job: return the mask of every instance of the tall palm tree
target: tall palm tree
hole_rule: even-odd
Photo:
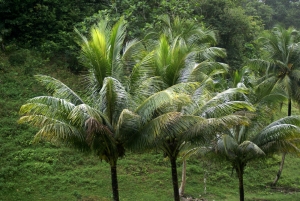
[[[151,70],[142,67],[149,65],[149,59],[142,54],[143,48],[137,40],[129,41],[124,47],[125,31],[125,23],[122,18],[111,28],[105,19],[98,24],[91,29],[91,40],[80,35],[83,41],[81,59],[82,63],[89,69],[89,73],[86,77],[85,87],[86,93],[83,99],[66,85],[52,77],[40,75],[35,77],[50,91],[50,96],[41,96],[30,99],[21,107],[20,112],[22,116],[19,121],[21,123],[27,123],[40,128],[39,132],[35,135],[34,141],[38,141],[42,139],[55,143],[63,144],[74,147],[86,150],[92,150],[102,160],[106,161],[111,166],[111,173],[113,197],[115,201],[119,200],[117,173],[117,162],[119,158],[123,156],[125,152],[125,148],[130,141],[131,133],[136,132],[129,127],[121,125],[125,122],[126,116],[126,109],[136,106],[135,101],[144,99],[157,90],[155,87],[151,87],[151,83],[157,82],[156,79],[151,79]],[[133,92],[140,93],[137,97],[132,96]]]
[[[216,41],[213,32],[209,31],[205,31],[189,21],[181,20],[176,17],[172,23],[167,16],[163,16],[163,21],[166,25],[163,33],[159,36],[159,40],[150,40],[151,45],[148,47],[153,58],[153,63],[154,75],[161,80],[160,90],[174,90],[179,93],[181,97],[186,97],[186,101],[182,103],[173,103],[160,108],[155,109],[147,121],[141,122],[139,129],[140,133],[139,137],[134,141],[139,144],[144,144],[161,149],[170,160],[171,165],[174,196],[174,200],[179,200],[178,183],[176,161],[184,142],[198,137],[200,141],[204,139],[204,134],[215,132],[216,125],[225,125],[225,122],[235,124],[247,123],[246,119],[237,115],[230,115],[233,111],[246,108],[252,108],[247,103],[237,102],[230,102],[222,104],[223,108],[213,109],[213,103],[216,103],[217,96],[209,102],[211,111],[207,111],[207,113],[214,114],[216,118],[207,119],[199,114],[195,115],[192,111],[200,111],[198,107],[199,103],[203,104],[208,99],[202,91],[206,91],[204,86],[213,83],[214,77],[227,71],[227,65],[222,63],[216,62],[214,58],[226,56],[225,52],[222,48],[210,47]],[[142,106],[137,108],[133,114],[137,114],[136,118],[142,118],[144,108],[150,108]],[[194,127],[194,132],[187,133],[187,128]],[[187,31],[182,31],[179,27],[188,27]],[[158,130],[148,129],[150,125]],[[149,45],[149,40],[144,43]],[[202,128],[205,132],[199,132]],[[229,90],[225,93],[229,94]]]
[[[263,37],[259,38],[262,45],[262,58],[252,60],[251,65],[257,68],[260,72],[265,72],[266,74],[262,79],[263,81],[259,84],[263,87],[259,87],[260,90],[271,91],[274,93],[285,93],[287,98],[287,105],[288,107],[287,116],[292,116],[292,100],[298,103],[300,102],[300,56],[300,45],[299,41],[296,41],[297,37],[298,31],[292,28],[287,29],[287,30],[280,26],[276,26],[271,30],[264,33]],[[285,158],[285,153],[283,153],[282,159],[279,170],[273,183],[274,187],[275,186],[280,177],[282,171]]]
[[[176,17],[172,20],[167,16],[162,16],[163,32],[151,32],[146,38],[144,42],[149,50],[149,55],[152,55],[152,67],[154,72],[154,76],[158,78],[161,82],[159,86],[161,90],[169,89],[176,90],[176,92],[189,96],[194,93],[199,84],[211,81],[213,76],[226,72],[227,68],[226,64],[215,62],[216,57],[223,57],[226,55],[224,50],[220,48],[210,46],[216,42],[213,31],[207,30],[197,24],[189,20],[180,19]],[[159,134],[155,134],[156,138],[152,139],[152,144],[161,149],[170,160],[172,168],[172,176],[174,195],[174,200],[179,200],[178,187],[178,183],[176,167],[176,160],[184,138],[178,136],[183,136],[186,127],[182,127],[175,132],[169,130],[169,134],[163,133]],[[146,125],[151,124],[159,117],[168,117],[172,119],[174,114],[178,118],[189,119],[188,125],[191,126],[195,121],[196,116],[188,116],[181,117],[178,112],[183,112],[179,109],[185,104],[182,103],[158,109],[149,121]],[[140,133],[143,136],[147,136],[147,130]],[[138,109],[134,111],[140,115],[139,111],[142,109]],[[174,124],[172,127],[176,127]]]

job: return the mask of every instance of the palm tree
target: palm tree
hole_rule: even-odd
[[[144,90],[146,85],[154,81],[147,76],[150,71],[141,67],[147,66],[148,62],[147,57],[140,59],[138,52],[141,53],[143,48],[138,41],[134,40],[127,43],[124,48],[125,28],[124,19],[120,19],[111,29],[106,20],[102,21],[96,26],[92,28],[90,40],[81,35],[83,41],[81,58],[83,63],[89,70],[89,74],[86,78],[85,87],[86,91],[85,98],[82,98],[60,81],[48,76],[39,75],[35,77],[50,91],[50,96],[41,96],[30,99],[21,107],[20,112],[22,116],[19,121],[21,123],[27,123],[40,128],[39,132],[34,136],[34,141],[45,140],[58,144],[63,144],[85,150],[92,150],[100,159],[105,161],[110,165],[111,171],[113,198],[115,201],[119,200],[117,173],[117,162],[125,153],[125,148],[131,140],[129,134],[136,132],[129,127],[124,126],[126,121],[126,108],[136,107],[135,100],[128,89],[133,88],[135,92],[142,90],[144,91],[138,96],[140,100],[150,95],[155,89],[148,85],[147,90]]]
[[[55,144],[62,144],[84,150],[92,150],[101,160],[105,160],[110,165],[113,195],[113,200],[119,200],[117,176],[117,162],[120,157],[124,156],[125,152],[124,144],[116,133],[123,133],[124,131],[117,130],[120,126],[118,121],[123,108],[126,108],[129,98],[124,88],[116,79],[110,77],[104,78],[103,86],[100,92],[98,92],[98,98],[97,102],[88,104],[68,87],[59,81],[51,77],[39,75],[35,77],[40,81],[53,93],[52,96],[41,96],[30,99],[21,107],[20,112],[22,116],[19,121],[21,123],[26,123],[40,128],[33,141],[45,140]]]
[[[189,83],[180,83],[155,94],[146,99],[130,116],[131,122],[130,127],[139,132],[134,139],[130,147],[142,148],[142,149],[154,147],[163,151],[164,155],[169,158],[171,165],[172,181],[175,201],[179,201],[178,181],[176,161],[180,152],[184,147],[185,142],[193,141],[202,142],[208,142],[218,132],[232,125],[248,124],[247,118],[238,114],[233,114],[234,111],[245,109],[252,110],[252,106],[245,102],[239,101],[230,101],[230,97],[234,97],[234,94],[246,92],[242,89],[231,89],[218,94],[212,98],[208,99],[206,94],[198,91],[197,95],[191,96],[181,92],[180,94],[176,93],[179,86],[184,84],[189,85]],[[174,97],[171,102],[166,100],[170,97]],[[194,115],[195,111],[198,115]],[[196,100],[198,102],[192,102]]]
[[[238,115],[247,116],[251,119],[250,124],[246,126],[239,124],[225,127],[217,133],[219,135],[214,135],[215,139],[215,145],[214,143],[198,146],[185,150],[183,154],[184,160],[192,155],[203,155],[207,154],[210,158],[214,156],[224,158],[233,164],[233,166],[237,171],[236,164],[240,164],[239,160],[247,161],[243,165],[243,167],[238,169],[242,171],[248,162],[248,156],[253,151],[248,148],[249,153],[243,153],[243,154],[227,152],[227,146],[233,145],[233,151],[239,152],[241,148],[236,147],[242,147],[249,142],[253,143],[251,140],[256,134],[261,132],[267,124],[273,122],[269,117],[274,115],[274,108],[278,108],[285,99],[285,95],[281,93],[270,93],[272,92],[264,89],[263,85],[256,85],[257,80],[253,72],[247,66],[240,72],[236,72],[232,83],[234,87],[238,88],[234,90],[241,89],[247,91],[247,94],[243,93],[236,93],[231,95],[233,100],[241,100],[246,101],[255,108],[255,113],[244,110],[237,111]],[[241,200],[244,200],[243,176],[243,172],[237,172],[240,179],[240,192]],[[254,160],[265,155],[265,152],[262,152],[257,149],[255,144],[252,149],[257,150],[257,155],[253,155],[249,160]],[[228,96],[224,96],[220,99],[228,100]],[[208,150],[213,153],[213,156],[210,155]],[[268,153],[272,153],[269,150]]]
[[[298,103],[300,102],[300,86],[299,82],[300,76],[300,43],[296,41],[296,37],[298,33],[295,29],[291,28],[287,29],[287,30],[280,26],[276,26],[270,31],[266,31],[261,39],[263,53],[261,59],[255,59],[251,61],[251,65],[258,68],[259,72],[266,72],[266,75],[262,79],[263,81],[259,84],[263,87],[259,87],[260,90],[271,91],[274,93],[285,93],[287,98],[288,108],[287,115],[291,117],[292,111],[292,100]],[[272,185],[275,186],[280,177],[282,171],[285,158],[285,153],[283,153],[282,159],[279,170],[274,181]]]
[[[171,90],[175,92],[180,93],[180,97],[186,97],[184,102],[171,104],[151,110],[152,112],[147,121],[141,122],[140,127],[136,130],[140,130],[140,136],[136,138],[135,143],[140,144],[144,144],[143,148],[146,146],[160,148],[170,161],[172,171],[172,179],[174,195],[174,200],[179,200],[178,183],[176,161],[179,153],[183,146],[184,142],[194,139],[199,138],[198,141],[204,140],[204,134],[211,133],[215,134],[217,125],[234,124],[247,123],[246,119],[237,115],[228,115],[237,110],[247,108],[252,108],[246,103],[229,101],[217,109],[216,100],[222,95],[219,95],[211,100],[204,96],[209,93],[200,93],[205,90],[205,86],[213,83],[214,77],[227,71],[227,64],[215,62],[215,57],[223,57],[226,55],[223,49],[209,46],[216,41],[213,32],[209,31],[205,31],[189,21],[181,20],[176,17],[172,23],[167,16],[163,16],[163,21],[166,25],[164,31],[160,36],[158,41],[152,40],[144,42],[146,45],[150,43],[150,53],[153,57],[154,75],[158,77],[161,81],[160,90]],[[144,108],[148,110],[149,106],[143,106],[137,108],[134,112],[139,118],[144,119]],[[203,114],[197,105],[203,105],[206,99],[210,105],[206,105],[212,111],[207,111],[203,108]],[[194,131],[187,134],[187,129],[194,126]],[[212,115],[206,119],[204,110]],[[179,27],[189,27],[186,31],[182,31]],[[199,115],[191,111],[200,111]],[[158,130],[149,130],[149,126]],[[229,94],[229,91],[223,93]]]
[[[214,61],[216,57],[225,57],[225,51],[220,48],[210,47],[215,41],[215,37],[213,32],[209,30],[207,31],[200,27],[196,23],[189,20],[180,19],[176,16],[172,22],[168,16],[161,16],[163,27],[163,32],[151,32],[147,37],[145,43],[153,57],[153,64],[154,76],[158,77],[161,81],[160,88],[162,90],[170,88],[175,89],[182,94],[191,95],[195,90],[195,83],[198,87],[200,82],[204,83],[214,76],[226,72],[227,65],[220,63]],[[176,167],[176,161],[181,145],[184,141],[184,137],[179,138],[185,131],[185,127],[181,127],[175,134],[173,130],[168,133],[162,133],[156,136],[151,144],[161,149],[170,160],[172,169],[172,176],[174,195],[174,200],[179,200],[178,187],[178,181]],[[173,115],[178,116],[181,111],[179,108],[185,104],[181,104],[181,106],[177,105],[169,106],[155,111],[156,115],[152,116],[153,120],[146,124],[150,124],[155,119],[168,114],[167,117],[172,119]],[[178,117],[179,119],[184,118],[189,119],[188,125],[195,123],[195,117]],[[148,133],[146,130],[140,135],[148,135],[143,133]],[[140,115],[139,109],[135,112]],[[159,40],[153,40],[153,38],[159,38]],[[179,124],[171,126],[175,128]]]
[[[251,124],[247,127],[242,126],[234,129],[225,133],[218,138],[214,147],[212,151],[213,153],[222,157],[226,160],[231,163],[237,174],[239,181],[239,189],[240,201],[244,201],[244,189],[243,178],[245,166],[251,161],[264,157],[269,156],[275,153],[283,152],[288,153],[295,153],[299,155],[300,151],[297,146],[300,138],[300,116],[288,116],[272,123],[262,128],[257,132],[256,127]]]

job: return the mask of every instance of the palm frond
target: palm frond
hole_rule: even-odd
[[[234,112],[242,110],[255,111],[255,109],[253,105],[248,102],[244,101],[228,101],[230,102],[221,103],[217,105],[208,107],[204,110],[201,110],[201,112],[200,116],[202,116],[208,118],[213,118],[222,116],[234,113]]]
[[[126,33],[125,31],[126,29],[125,22],[123,18],[120,18],[118,22],[112,27],[111,33],[109,41],[109,53],[108,57],[110,62],[111,62],[111,73],[110,75],[115,78],[120,79],[124,75],[123,68],[120,62],[120,56],[124,41]]]
[[[246,163],[254,159],[258,159],[260,157],[264,157],[266,155],[263,150],[254,143],[250,141],[245,141],[240,144],[239,145],[237,151],[238,155],[241,157],[241,161],[245,163]]]
[[[134,66],[131,73],[129,77],[129,91],[131,91],[131,94],[134,94],[134,90],[139,87],[140,83],[144,81],[143,80],[151,78],[155,76],[155,71],[157,70],[153,67],[154,65],[153,61],[154,53],[155,52],[151,52],[144,57]]]
[[[216,152],[219,154],[224,155],[230,159],[230,160],[234,160],[237,156],[236,153],[237,147],[238,149],[238,144],[236,142],[231,136],[227,135],[222,135],[221,139],[218,140],[216,148]]]
[[[46,139],[46,140],[51,142],[53,139],[56,140],[63,141],[67,143],[68,143],[69,139],[71,142],[73,137],[74,138],[77,139],[83,142],[85,139],[83,132],[75,127],[70,126],[70,124],[64,122],[60,122],[56,121],[55,123],[44,126],[36,135],[35,138],[35,140],[40,140],[37,138],[41,138]]]
[[[73,108],[73,110],[69,113],[68,118],[69,119],[71,120],[73,124],[78,126],[79,127],[84,127],[87,120],[87,119],[92,118],[96,120],[102,124],[106,126],[111,130],[113,130],[113,128],[111,124],[110,125],[110,121],[107,116],[106,116],[98,110],[86,104],[82,104]]]
[[[119,116],[123,109],[127,107],[129,100],[129,95],[126,91],[125,89],[119,81],[111,77],[106,77],[104,80],[102,89],[101,90],[98,95],[98,104],[99,108],[96,109],[98,109],[109,119],[110,123],[113,127],[117,124]]]
[[[52,77],[44,75],[35,75],[35,78],[46,87],[49,92],[55,97],[64,99],[68,100],[74,104],[76,104],[75,105],[84,103],[84,101],[73,91],[66,85],[60,81]]]
[[[165,143],[165,140],[172,139],[176,139],[178,147],[186,138],[186,134],[192,126],[196,123],[202,119],[195,116],[183,115],[179,112],[168,112],[170,113],[165,113],[155,118],[144,124],[140,131],[140,135],[137,140],[138,140],[139,144],[147,146],[155,146],[160,147],[159,145]]]
[[[224,58],[226,57],[226,53],[225,49],[217,47],[205,47],[207,48],[203,48],[205,49],[201,51],[196,51],[197,58],[201,61],[205,60],[209,60],[213,61],[217,58]]]
[[[90,79],[91,84],[95,84],[92,82],[94,82],[98,85],[94,87],[97,89],[101,88],[103,83],[103,79],[108,75],[111,75],[111,67],[109,62],[107,58],[108,34],[107,36],[106,29],[108,28],[107,23],[108,22],[104,20],[104,21],[99,22],[98,27],[94,26],[91,30],[91,40],[89,41],[85,37],[81,35],[83,42],[81,45],[82,50],[81,51],[81,63],[85,66],[90,69],[91,74]]]
[[[47,106],[48,107],[54,112],[59,110],[64,112],[65,113],[69,113],[75,106],[74,104],[70,102],[65,99],[58,98],[51,96],[39,96],[28,100],[26,104],[21,107],[20,112],[21,114],[30,113],[38,113],[39,111],[39,107]]]
[[[136,63],[144,58],[147,53],[147,52],[141,41],[137,40],[138,39],[134,39],[132,40],[127,42],[124,47],[123,50],[121,59],[125,70],[126,70],[126,74],[128,74],[131,72],[132,68]]]
[[[211,78],[216,75],[226,73],[229,65],[218,62],[214,62],[204,61],[200,63],[195,63],[195,65],[190,65],[190,67],[187,67],[183,70],[181,75],[179,79],[180,82],[188,82],[192,81],[203,82],[208,79]]]
[[[154,94],[145,100],[135,111],[138,114],[142,117],[142,122],[146,122],[150,120],[157,109],[163,106],[168,104],[171,105],[174,103],[178,103],[182,102],[183,103],[189,101],[189,96],[184,94],[179,94],[174,91],[178,88],[168,88],[168,89],[158,92]]]
[[[155,77],[145,78],[139,81],[135,87],[130,87],[130,94],[132,94],[132,98],[135,103],[135,106],[137,106],[142,102],[152,95],[168,87],[167,86],[161,79],[161,77],[155,76]]]
[[[120,115],[116,130],[116,139],[123,143],[125,147],[127,147],[134,150],[137,146],[138,147],[142,145],[136,145],[135,142],[136,139],[140,137],[138,136],[143,134],[139,132],[142,125],[141,122],[141,117],[133,112],[126,109],[124,109]]]
[[[75,106],[71,103],[63,99],[59,99],[54,97],[44,96],[40,97],[37,97],[29,100],[27,104],[22,105],[19,111],[20,115],[33,116],[38,115],[42,115],[49,118],[53,118],[64,121],[68,121],[68,115],[69,113]],[[41,122],[41,125],[43,125],[43,122]],[[22,123],[21,119],[19,122]]]
[[[198,108],[198,114],[204,114],[204,112],[209,110],[209,108],[214,107],[215,107],[219,104],[226,103],[226,102],[230,102],[235,99],[237,95],[242,95],[249,92],[250,91],[246,88],[231,88],[222,92],[207,100],[207,102],[206,102]],[[250,111],[254,111],[254,108],[250,106],[252,105],[249,103],[245,103],[247,102],[243,103],[246,108],[244,109],[250,109]],[[227,103],[229,104],[231,103]]]
[[[156,51],[156,55],[157,71],[156,75],[163,75],[164,73],[164,68],[169,65],[170,61],[170,55],[169,57],[170,47],[166,38],[166,36],[162,35],[160,38],[159,44]]]
[[[280,141],[288,141],[292,142],[295,139],[299,139],[300,137],[300,126],[299,128],[300,123],[299,116],[289,116],[276,121],[270,124],[263,129],[262,129],[260,133],[258,133],[252,141],[256,144],[261,147],[270,147],[270,144],[276,143],[280,143]]]

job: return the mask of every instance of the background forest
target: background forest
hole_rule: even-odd
[[[180,196],[209,200],[244,200],[244,188],[246,200],[299,200],[300,181],[299,170],[299,157],[300,121],[298,116],[291,116],[298,113],[300,68],[300,1],[272,0],[154,0],[150,1],[132,0],[39,0],[0,0],[0,73],[0,143],[0,200],[146,200],[178,200],[175,191],[186,178],[185,190],[180,187]],[[47,130],[49,119],[67,123],[68,127],[51,128]],[[285,158],[284,167],[279,182],[274,185],[275,175]],[[97,37],[106,41],[108,49],[98,49],[95,41]],[[70,136],[75,133],[86,134],[84,142]],[[118,181],[111,180],[113,168],[118,168]],[[103,51],[112,52],[104,59],[95,58]],[[39,119],[35,115],[44,115],[48,119]],[[114,137],[100,138],[100,134]],[[117,193],[113,187],[118,182]],[[48,76],[33,76],[41,73]],[[137,131],[143,131],[144,135],[140,135]],[[102,148],[101,143],[105,144],[107,148]],[[89,154],[90,147],[94,154]]]

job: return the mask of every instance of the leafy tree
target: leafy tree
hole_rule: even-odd
[[[265,28],[269,28],[273,27],[273,19],[274,11],[272,7],[266,4],[262,1],[257,1],[249,0],[246,4],[244,8],[247,15],[250,16],[259,17],[262,21]]]
[[[53,58],[53,57],[65,60],[66,62],[72,70],[77,71],[81,69],[77,62],[76,58],[78,55],[79,48],[74,41],[75,35],[73,31],[75,24],[81,22],[86,16],[90,16],[97,11],[106,7],[107,5],[106,1],[98,0],[79,0],[75,1],[61,0],[54,0],[50,1],[46,0],[27,0],[23,1],[17,0],[4,0],[0,2],[0,9],[1,21],[0,26],[5,28],[1,30],[10,30],[9,34],[5,34],[5,43],[7,44],[11,42],[15,43],[18,47],[33,49],[42,52],[45,57]]]
[[[129,22],[128,27],[128,39],[137,38],[143,38],[145,33],[149,28],[153,28],[155,24],[160,23],[159,16],[166,14],[173,17],[178,16],[182,18],[188,19],[189,18],[194,19],[198,19],[198,16],[193,16],[193,11],[195,7],[195,2],[186,0],[182,1],[172,0],[165,1],[167,0],[160,1],[156,0],[151,1],[139,0],[123,0],[121,1],[112,1],[110,5],[106,8],[91,16],[86,17],[82,23],[78,23],[76,26],[82,33],[87,32],[92,25],[107,16],[109,16],[110,20],[114,22],[118,21],[121,16],[124,16],[125,20]]]
[[[263,53],[261,59],[255,59],[251,61],[251,65],[255,66],[260,71],[265,71],[266,73],[261,84],[261,90],[265,90],[267,92],[271,91],[274,93],[285,93],[288,100],[288,108],[287,115],[291,117],[292,107],[292,100],[296,101],[298,104],[300,99],[299,82],[300,76],[299,78],[300,73],[299,69],[300,63],[299,55],[300,51],[300,44],[295,40],[298,33],[295,29],[291,28],[287,29],[287,30],[280,26],[276,26],[270,31],[266,31],[263,36],[260,40],[262,47]],[[280,177],[282,170],[285,157],[285,154],[283,154],[281,165],[276,177],[273,183],[275,185]]]
[[[285,26],[288,27],[292,26],[298,29],[300,29],[300,19],[298,17],[300,14],[299,10],[300,6],[300,2],[298,1],[291,1],[290,4],[289,8],[290,8],[288,13],[287,14],[285,22]]]
[[[227,57],[223,61],[228,64],[231,68],[230,75],[232,75],[236,69],[237,70],[241,68],[245,58],[248,49],[246,45],[252,43],[259,33],[261,29],[261,23],[253,17],[245,14],[245,10],[241,7],[237,6],[235,2],[228,0],[215,0],[209,1],[203,0],[199,2],[199,7],[195,7],[194,14],[197,15],[202,15],[204,23],[209,26],[217,32],[218,36],[218,45],[221,47],[226,49],[227,53]]]
[[[38,44],[41,45],[47,39],[57,43],[60,38],[57,34],[65,34],[62,32],[72,32],[74,23],[82,20],[87,15],[94,13],[96,10],[101,8],[101,3],[94,1],[89,1],[81,0],[76,2],[64,1],[43,1],[31,0],[23,1],[15,0],[9,1],[3,0],[0,5],[0,9],[6,28],[11,30],[11,37],[18,40],[34,46]]]
[[[284,0],[273,0],[275,1],[269,0],[265,0],[264,3],[269,6],[273,8],[274,13],[272,17],[272,23],[268,27],[270,28],[277,24],[279,24],[284,27],[287,28],[291,26],[298,28],[300,28],[300,25],[299,20],[297,16],[299,16],[299,1],[297,0],[286,1]]]

